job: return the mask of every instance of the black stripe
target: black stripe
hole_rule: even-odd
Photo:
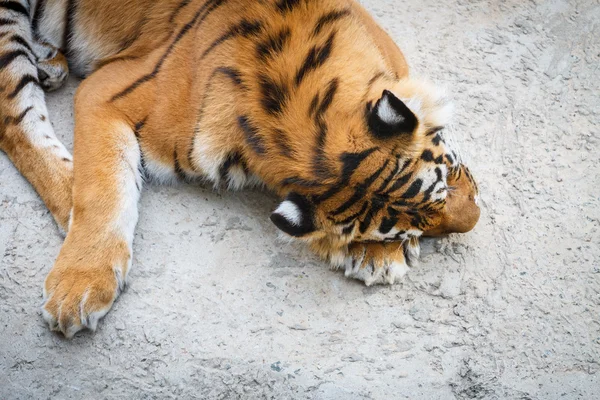
[[[313,203],[318,204],[324,202],[342,191],[348,184],[353,173],[369,155],[378,150],[376,147],[364,151],[360,153],[345,153],[340,156],[340,160],[343,164],[341,177],[337,183],[324,193],[313,198]]]
[[[140,58],[140,56],[128,55],[124,56],[110,57],[99,61],[96,66],[95,72],[96,70],[96,72],[102,68],[112,63],[120,61],[125,61],[132,60]]]
[[[408,173],[401,177],[397,180],[394,183],[383,195],[388,196],[392,193],[396,191],[404,186],[409,182],[413,175],[413,172],[408,172]]]
[[[238,70],[234,68],[230,67],[217,67],[213,72],[213,77],[218,73],[222,73],[228,77],[232,80],[234,84],[241,88],[245,88],[245,86],[243,82],[241,72]]]
[[[328,131],[328,127],[323,119],[318,119],[317,122],[318,132],[317,141],[315,147],[315,154],[313,158],[313,165],[312,167],[314,172],[318,177],[322,179],[326,179],[332,176],[327,158],[325,152],[326,139]]]
[[[358,153],[344,153],[340,158],[343,164],[341,177],[340,181],[342,185],[347,185],[350,181],[351,178],[354,173],[360,166],[364,160],[376,151],[380,149],[374,147]]]
[[[32,22],[32,29],[34,33],[35,36],[39,38],[39,27],[40,23],[43,18],[44,13],[46,9],[46,0],[38,0],[34,14],[34,16]]]
[[[383,207],[384,206],[382,202],[377,201],[372,204],[371,208],[368,212],[363,220],[360,224],[359,229],[362,235],[363,234],[364,234],[370,226],[372,222],[372,220],[375,216]]]
[[[142,182],[146,182],[146,164],[145,159],[140,140],[141,140],[141,131],[145,125],[147,118],[145,118],[139,122],[135,124],[134,132],[140,153],[140,158],[138,166],[138,172],[141,178]],[[137,190],[141,192],[141,188],[139,184],[136,179]]]
[[[338,183],[334,185],[325,192],[322,194],[313,197],[313,201],[316,205],[317,204],[321,203],[329,199],[337,194],[343,190],[344,186],[343,186]]]
[[[172,23],[173,23],[175,19],[182,10],[184,8],[193,1],[191,0],[183,0],[175,9],[171,15],[169,20],[171,24]]]
[[[336,216],[342,214],[348,210],[358,202],[364,198],[366,194],[364,191],[360,190],[356,190],[352,196],[344,203],[339,207],[331,213],[331,215]]]
[[[238,119],[238,124],[244,133],[248,144],[258,155],[265,155],[266,151],[265,145],[257,127],[252,124],[249,120],[247,116],[239,116]]]
[[[175,47],[197,23],[200,24],[214,11],[224,3],[228,0],[208,0],[203,5],[196,13],[192,19],[182,28],[174,40],[159,61],[154,70],[155,74],[159,72],[167,57],[171,54]]]
[[[0,18],[0,26],[5,26],[18,24],[16,23],[18,22],[10,19],[4,18]]]
[[[330,107],[337,92],[339,85],[339,79],[335,77],[329,84],[326,92],[324,97],[316,111],[316,117],[319,118],[323,116],[327,111]]]
[[[354,221],[360,217],[366,212],[368,207],[369,207],[369,203],[364,201],[363,205],[360,210],[356,213],[349,216],[343,220],[337,222],[337,224],[342,225],[344,225]]]
[[[233,26],[224,34],[212,43],[204,52],[200,58],[203,59],[218,46],[226,41],[239,36],[246,37],[258,34],[262,29],[262,23],[258,21],[251,22],[244,19],[244,20]]]
[[[276,144],[279,149],[281,155],[289,158],[293,158],[293,152],[291,144],[288,136],[286,132],[280,129],[275,129],[273,138]]]
[[[433,162],[434,160],[434,156],[431,150],[425,149],[421,155],[421,159],[424,161],[429,162]]]
[[[146,173],[145,175],[146,168],[146,165],[144,153],[142,151],[141,145],[138,140],[138,144],[140,149],[140,163],[138,169],[143,180],[145,180]]]
[[[230,181],[228,176],[231,169],[235,166],[239,166],[244,172],[247,175],[249,172],[247,164],[242,155],[238,152],[234,152],[229,154],[226,160],[219,169],[220,176],[222,181]]]
[[[111,98],[111,103],[131,93],[139,87],[155,78],[160,71],[168,56],[172,53],[176,46],[196,24],[200,24],[215,10],[228,0],[208,0],[195,14],[193,18],[181,29],[173,41],[162,56],[152,72],[140,78],[132,84],[120,92],[116,94]]]
[[[401,168],[399,166],[391,171],[391,172],[384,180],[379,187],[375,192],[376,194],[381,195],[381,192],[389,185],[393,178],[402,172],[407,167],[411,160],[407,160]],[[396,163],[398,163],[400,158],[396,158]],[[397,169],[400,168],[400,170]]]
[[[31,56],[35,59],[37,59],[37,58],[34,51],[26,40],[21,37],[17,35],[13,35],[9,40],[12,42],[16,43],[24,47],[29,51]]]
[[[426,189],[423,196],[423,202],[428,202],[430,199],[432,193],[435,188],[438,184],[440,182],[444,179],[443,178],[441,170],[438,166],[435,170],[437,176],[437,180]]]
[[[266,75],[260,74],[258,77],[262,98],[261,103],[265,111],[266,112],[271,115],[278,115],[282,112],[289,98],[289,89],[285,83],[278,83]]]
[[[405,210],[404,213],[411,217],[411,225],[416,228],[420,230],[426,217],[420,212],[417,210],[412,209],[408,210]]]
[[[33,106],[29,106],[20,114],[16,117],[5,117],[4,121],[5,125],[15,125],[20,124],[28,113],[34,109],[34,107]]]
[[[174,156],[174,171],[177,176],[179,180],[184,181],[188,178],[187,177],[180,164],[178,158],[178,154],[176,149],[175,148],[173,158]]]
[[[1,8],[21,14],[27,18],[29,18],[29,13],[27,9],[23,5],[18,2],[14,1],[2,1],[4,2],[0,2],[0,8]]]
[[[343,18],[350,15],[351,13],[349,9],[340,10],[332,11],[320,17],[313,31],[313,36],[317,36],[326,26],[330,25]]]
[[[334,211],[333,210],[332,215],[337,215],[341,214],[345,212],[352,207],[359,201],[363,199],[366,195],[369,188],[379,177],[383,172],[388,167],[391,160],[389,158],[382,167],[381,167],[374,173],[364,182],[360,184],[356,187],[354,195],[343,204]]]
[[[121,92],[115,95],[111,100],[112,103],[116,100],[129,94],[143,84],[151,80],[155,77],[155,74],[149,74],[139,79],[127,88]]]
[[[314,46],[310,51],[296,75],[295,82],[298,87],[300,85],[308,73],[317,69],[323,65],[327,61],[331,55],[336,32],[332,32],[323,46]]]
[[[141,131],[144,127],[146,123],[147,118],[146,118],[135,124],[134,131],[136,138],[140,139],[141,135]]]
[[[411,185],[407,191],[401,195],[401,198],[406,199],[410,199],[416,197],[419,193],[421,189],[423,184],[423,180],[421,179],[416,179]]]
[[[342,235],[347,235],[351,234],[354,230],[355,226],[355,224],[353,224],[346,227],[342,230]]]
[[[277,34],[271,35],[265,40],[257,44],[257,55],[260,60],[265,61],[267,58],[274,57],[283,51],[286,44],[288,43],[291,36],[291,31],[289,27],[283,27]]]
[[[285,14],[292,11],[292,10],[300,4],[300,0],[279,0],[276,5],[278,9],[281,14]]]
[[[426,134],[426,136],[430,136],[435,134],[438,133],[444,129],[444,127],[438,127],[440,126],[430,129]]]
[[[399,219],[398,217],[385,217],[382,221],[382,222],[379,228],[379,232],[385,235],[389,233],[394,226],[398,223]]]
[[[309,106],[309,109],[308,113],[309,117],[313,118],[316,111],[320,101],[320,95],[318,92],[313,98]]]
[[[19,49],[0,56],[0,70],[4,69],[5,68],[9,65],[16,59],[21,56],[26,57],[28,61],[32,62],[29,58],[29,54],[26,51]]]
[[[23,76],[13,92],[11,92],[8,96],[9,99],[14,99],[28,84],[32,83],[41,88],[37,78],[29,74]]]
[[[325,150],[328,128],[324,115],[332,104],[340,82],[335,77],[329,84],[323,99],[315,112],[315,124],[317,128],[317,140],[315,146],[315,154],[313,160],[313,171],[320,179],[326,179],[332,176],[329,164],[325,154]]]

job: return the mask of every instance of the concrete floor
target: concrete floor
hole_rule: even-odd
[[[276,201],[268,194],[256,192],[221,193],[195,186],[149,187],[144,191],[130,286],[94,334],[83,334],[68,342],[49,332],[39,313],[42,283],[57,254],[62,240],[44,205],[4,155],[0,155],[0,399],[169,398],[448,399],[600,399],[600,3],[596,0],[444,0],[363,0],[405,51],[413,70],[446,85],[454,95],[457,105],[456,132],[482,190],[483,214],[479,226],[470,234],[425,242],[421,265],[411,271],[405,283],[390,287],[367,288],[328,269],[302,248],[278,242],[276,230],[267,219]],[[72,97],[76,82],[48,98],[55,126],[65,142],[72,144]]]

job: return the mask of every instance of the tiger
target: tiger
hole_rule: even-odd
[[[132,262],[132,247],[142,186],[148,181],[165,183],[197,181],[232,190],[253,186],[263,186],[281,199],[269,218],[286,238],[304,243],[329,265],[368,285],[399,283],[419,258],[419,238],[472,231],[480,217],[479,190],[473,176],[452,144],[449,126],[453,105],[445,91],[421,78],[411,77],[406,59],[394,41],[356,0],[33,0],[0,0],[0,148],[39,194],[66,237],[53,267],[44,281],[42,314],[50,329],[70,338],[83,329],[95,330],[126,285]],[[74,97],[74,137],[73,156],[58,139],[49,120],[44,92],[59,88],[71,73],[82,79]]]

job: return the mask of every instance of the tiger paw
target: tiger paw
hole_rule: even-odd
[[[51,330],[62,332],[66,338],[71,338],[79,331],[86,328],[95,331],[99,320],[107,314],[121,290],[124,282],[112,267],[95,267],[65,266],[57,263],[46,278],[44,289],[44,304],[42,308],[42,313]]]
[[[61,51],[55,51],[54,55],[48,59],[38,61],[38,66],[37,64],[39,81],[44,90],[49,91],[54,91],[61,87],[66,81],[69,74],[69,70],[66,58],[64,56]]]
[[[400,281],[410,270],[406,261],[404,249],[404,245],[400,243],[373,243],[363,244],[357,243],[351,245],[349,250],[350,256],[346,261],[345,266],[345,276],[362,281],[368,286],[379,284],[393,284]]]

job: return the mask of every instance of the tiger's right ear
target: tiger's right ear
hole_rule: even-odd
[[[306,198],[296,193],[290,193],[272,214],[270,218],[273,223],[281,230],[288,235],[296,237],[301,237],[314,232],[316,228],[314,220],[314,205]]]
[[[404,102],[394,95],[391,91],[385,90],[375,106],[369,111],[368,122],[371,133],[379,139],[387,139],[400,135],[414,132],[418,124],[418,120],[414,113],[408,108]]]

